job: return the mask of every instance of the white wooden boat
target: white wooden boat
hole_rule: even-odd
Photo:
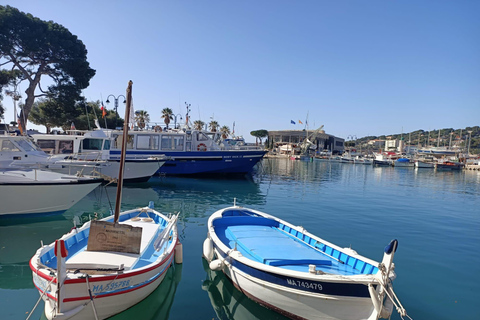
[[[21,170],[0,169],[0,194],[2,199],[0,207],[0,216],[36,215],[59,214],[67,210],[102,183],[103,179],[98,178],[73,176],[42,170],[33,169]]]
[[[30,266],[33,273],[33,281],[45,303],[45,314],[48,319],[104,319],[121,312],[140,302],[156,289],[163,280],[168,269],[174,260],[181,263],[181,245],[178,240],[177,224],[178,214],[168,217],[154,210],[152,201],[147,207],[120,212],[127,136],[123,139],[114,216],[110,216],[99,221],[89,221],[80,228],[75,228],[50,245],[42,246],[30,260]],[[125,114],[127,120],[131,104],[131,81],[127,89],[127,104]],[[128,119],[124,125],[124,132],[128,133]]]
[[[91,222],[87,222],[80,228],[76,228],[53,243],[42,247],[37,251],[30,261],[34,284],[45,303],[45,314],[48,319],[104,319],[120,312],[134,305],[145,298],[156,289],[163,279],[167,270],[174,260],[175,249],[179,244],[176,224],[177,216],[168,217],[148,207],[123,212],[120,214],[119,225],[141,228],[141,245],[138,253],[130,253],[110,251],[88,251],[88,246]],[[122,246],[128,246],[119,236],[110,240]],[[111,216],[101,220],[113,222],[115,217]],[[96,241],[101,241],[102,236],[97,234]],[[121,229],[118,234],[123,236],[125,231]],[[113,234],[116,229],[109,229]]]
[[[394,303],[401,315],[405,316],[406,312],[393,292],[392,282],[395,277],[393,259],[398,243],[395,239],[387,247],[381,263],[372,260],[362,256],[350,248],[341,248],[308,232],[304,228],[296,226],[270,215],[255,210],[234,206],[217,211],[208,219],[208,233],[204,245],[203,253],[212,270],[222,270],[243,293],[252,299],[269,308],[294,319],[341,319],[345,320],[390,318]]]

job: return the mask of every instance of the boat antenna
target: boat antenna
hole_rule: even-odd
[[[117,184],[117,188],[115,208],[114,217],[114,223],[118,223],[120,212],[122,191],[123,183],[124,165],[126,154],[126,147],[128,135],[129,123],[129,115],[131,106],[132,96],[132,87],[133,83],[130,79],[126,92],[126,104],[124,125],[123,129],[122,142],[122,146],[119,172]]]

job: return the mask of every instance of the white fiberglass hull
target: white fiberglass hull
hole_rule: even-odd
[[[74,160],[74,161],[67,160],[56,161],[54,164],[48,166],[48,169],[57,172],[68,174],[75,174],[80,171],[83,175],[91,175],[100,174],[112,179],[117,179],[119,171],[119,160],[97,161],[99,162],[91,161]],[[149,180],[159,169],[165,162],[164,160],[159,160],[142,159],[138,160],[126,160],[124,168],[124,182],[144,182]]]
[[[3,200],[0,209],[0,215],[10,216],[17,215],[27,215],[50,214],[61,213],[67,210],[89,193],[102,183],[102,179],[81,178],[47,179],[29,180],[13,178],[6,181],[6,179],[11,177],[12,171],[2,171],[0,174],[0,193]],[[60,177],[64,176],[56,173],[48,172],[49,176],[52,174]],[[13,171],[23,175],[22,171]],[[41,176],[41,171],[35,170]]]

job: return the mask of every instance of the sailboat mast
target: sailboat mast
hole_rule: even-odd
[[[124,125],[122,139],[122,146],[120,162],[118,179],[117,184],[117,188],[115,209],[114,216],[114,223],[118,223],[120,212],[122,193],[123,182],[124,166],[126,154],[126,147],[128,135],[129,123],[129,117],[131,105],[132,97],[132,87],[133,83],[130,79],[126,92],[126,104]]]

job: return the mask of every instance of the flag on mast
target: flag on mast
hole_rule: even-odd
[[[295,124],[294,125],[296,124],[295,121],[291,120],[291,124]]]

